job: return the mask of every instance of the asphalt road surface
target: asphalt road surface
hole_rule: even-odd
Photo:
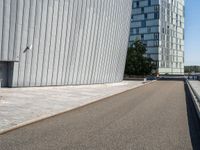
[[[180,81],[160,81],[135,89],[126,92],[86,106],[63,114],[13,131],[0,136],[0,150],[185,150],[189,150],[191,149],[200,150],[200,124],[196,114],[191,100],[187,94],[187,89],[185,89],[184,82]]]

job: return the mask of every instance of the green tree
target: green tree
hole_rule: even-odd
[[[156,70],[156,66],[155,61],[151,58],[145,57],[146,49],[145,45],[143,44],[141,40],[135,40],[133,44],[128,49],[126,64],[125,70],[125,74],[128,75],[147,75],[151,74],[154,69]]]
[[[187,66],[183,67],[185,68],[185,73],[190,73],[195,72],[196,73],[200,73],[200,66]]]

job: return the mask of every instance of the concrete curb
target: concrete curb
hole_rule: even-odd
[[[41,116],[34,119],[29,120],[25,122],[17,124],[12,127],[1,130],[0,131],[0,135],[2,135],[17,129],[40,121],[53,117],[57,116],[62,114],[79,108],[84,107],[91,104],[95,103],[106,98],[107,98],[117,95],[121,94],[140,87],[145,86],[152,83],[156,82],[158,80],[154,80],[149,82],[143,83],[143,84],[136,87],[131,87],[129,88],[116,93],[109,94],[99,97],[95,97],[93,101],[89,102],[86,104],[82,104],[78,106],[73,107],[75,108],[65,109],[60,111],[54,112],[54,113]]]
[[[196,111],[199,118],[200,120],[200,98],[196,91],[195,90],[191,85],[187,79],[186,78],[186,83],[192,96],[192,98]]]

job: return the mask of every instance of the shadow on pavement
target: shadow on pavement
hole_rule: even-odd
[[[186,101],[187,107],[187,111],[188,121],[190,136],[192,144],[194,150],[200,150],[200,121],[196,112],[195,107],[193,103],[191,95],[188,88],[186,84],[185,85]]]
[[[166,81],[170,80],[168,81],[184,81],[186,79],[183,77],[161,77],[157,79],[159,80],[163,81],[162,80]]]

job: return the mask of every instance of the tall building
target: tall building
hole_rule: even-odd
[[[130,25],[131,9],[132,0],[0,0],[0,80],[1,86],[17,87],[32,86],[67,85],[93,84],[98,83],[117,82],[122,81],[123,77],[127,50]]]
[[[147,57],[151,57],[157,62],[158,70],[160,74],[184,74],[184,0],[133,0],[132,6],[131,27],[130,32],[129,45],[131,45],[136,38],[141,39],[147,48]]]

